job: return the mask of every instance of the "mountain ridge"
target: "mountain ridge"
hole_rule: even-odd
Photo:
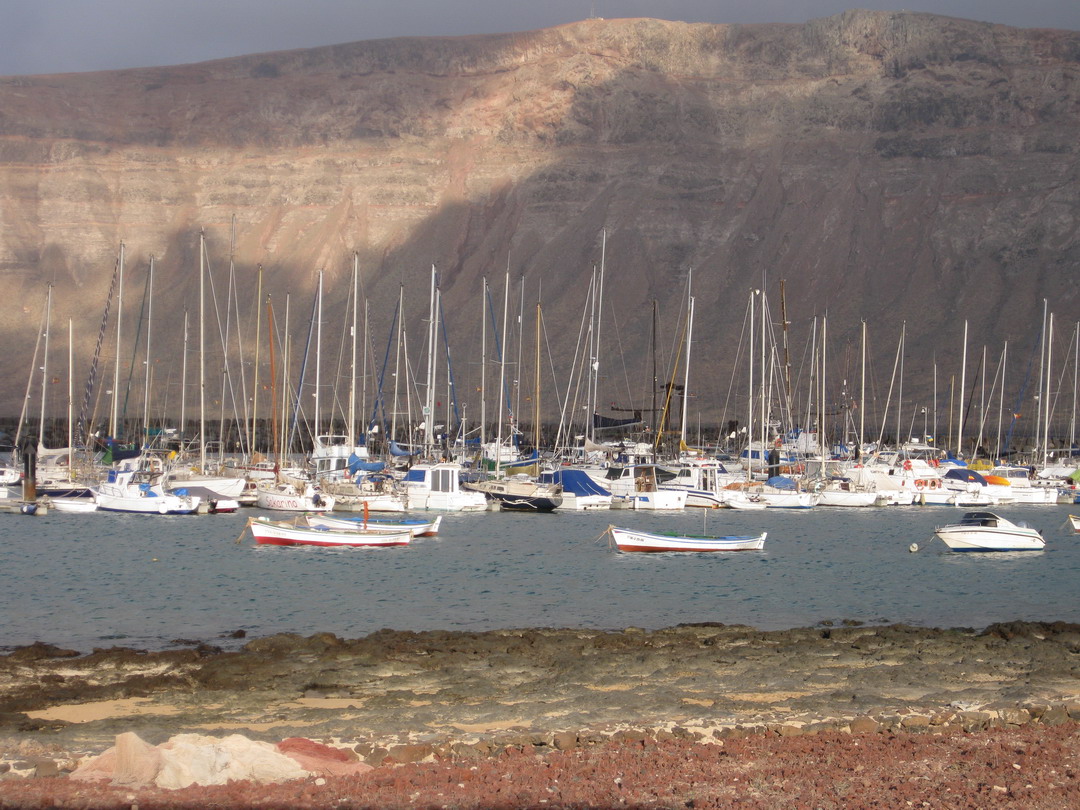
[[[127,241],[132,263],[155,254],[163,271],[156,294],[193,306],[199,230],[206,232],[215,266],[235,261],[245,300],[254,298],[254,267],[263,265],[268,289],[308,296],[322,268],[335,295],[327,317],[339,318],[353,252],[358,252],[381,343],[403,283],[409,329],[422,335],[429,267],[438,267],[447,311],[451,350],[460,358],[478,357],[481,279],[526,278],[529,300],[541,295],[556,356],[572,355],[589,275],[607,231],[608,299],[612,358],[603,402],[642,403],[642,358],[650,351],[651,301],[657,299],[669,344],[683,306],[685,278],[693,270],[696,313],[693,387],[707,420],[721,418],[749,290],[786,278],[794,341],[808,340],[812,317],[826,313],[847,355],[862,318],[871,322],[877,363],[885,370],[904,322],[923,406],[931,356],[951,375],[959,369],[961,319],[972,321],[971,345],[1035,341],[1043,298],[1070,324],[1080,313],[1073,281],[1080,261],[1076,127],[1080,114],[1080,33],[1012,28],[918,13],[852,11],[804,24],[708,25],[648,20],[593,20],[518,34],[379,40],[240,57],[177,67],[0,79],[0,281],[24,306],[0,317],[0,335],[22,349],[7,358],[9,379],[25,379],[45,281],[57,281],[57,317],[77,316],[82,356],[93,343],[119,241]],[[180,310],[156,319],[154,331],[176,336]],[[21,403],[21,385],[7,387],[7,409]],[[834,371],[850,378],[851,357]]]

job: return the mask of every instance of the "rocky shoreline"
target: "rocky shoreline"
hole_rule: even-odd
[[[80,757],[102,752],[121,733],[132,732],[153,745],[179,733],[237,734],[272,742],[299,736],[345,748],[376,768],[424,762],[475,762],[529,754],[580,754],[614,745],[722,747],[743,739],[855,736],[923,736],[1069,729],[1080,719],[1080,627],[1074,624],[1015,622],[977,630],[846,624],[764,632],[749,627],[702,624],[647,631],[631,628],[616,632],[570,629],[529,629],[480,632],[410,632],[383,630],[353,641],[322,633],[306,637],[285,634],[250,640],[232,653],[194,642],[185,648],[151,652],[114,648],[84,654],[39,643],[0,656],[0,770],[7,781],[67,772]]]

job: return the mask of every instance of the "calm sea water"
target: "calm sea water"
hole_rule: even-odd
[[[1014,619],[1080,621],[1080,538],[1065,527],[1066,516],[1080,506],[1001,507],[1002,515],[1038,526],[1048,541],[1045,552],[959,555],[932,538],[933,527],[958,519],[962,510],[932,507],[647,513],[643,512],[446,515],[438,538],[420,538],[409,547],[382,549],[257,548],[248,534],[236,542],[252,510],[235,515],[166,517],[108,514],[0,515],[0,646],[11,647],[39,640],[83,650],[116,645],[160,649],[181,638],[231,645],[218,637],[241,628],[250,637],[285,631],[306,634],[324,630],[352,639],[382,628],[483,630],[514,627],[659,628],[687,622],[718,622],[779,629],[850,619],[873,623],[902,622],[926,626],[981,626]],[[728,534],[769,533],[764,551],[693,555],[629,555],[616,552],[601,535],[609,523],[645,529]]]

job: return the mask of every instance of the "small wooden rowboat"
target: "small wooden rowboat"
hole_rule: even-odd
[[[285,546],[356,547],[365,546],[394,546],[409,545],[413,536],[409,530],[379,533],[371,532],[358,532],[353,530],[339,531],[330,529],[299,526],[290,521],[273,521],[263,517],[249,518],[248,525],[257,544]]]
[[[332,517],[322,513],[309,513],[304,516],[307,526],[314,528],[323,528],[344,531],[379,533],[409,531],[415,537],[437,535],[442,518],[441,514],[433,520],[422,518],[403,519],[399,520],[374,518],[342,518]]]
[[[608,532],[619,550],[625,552],[647,552],[651,553],[670,552],[704,552],[762,550],[767,535],[766,531],[756,536],[690,536],[664,533],[660,534],[609,526]]]

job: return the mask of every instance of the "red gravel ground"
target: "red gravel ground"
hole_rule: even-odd
[[[609,807],[738,808],[1047,808],[1075,810],[1080,804],[1080,726],[1072,723],[1056,726],[1035,725],[969,734],[882,733],[855,735],[829,732],[795,737],[756,736],[724,740],[722,745],[676,740],[613,743],[540,755],[511,748],[496,757],[379,767],[364,776],[261,786],[241,782],[221,787],[136,791],[71,782],[63,778],[12,779],[0,782],[0,808],[175,808],[208,807],[281,808],[605,808]]]

